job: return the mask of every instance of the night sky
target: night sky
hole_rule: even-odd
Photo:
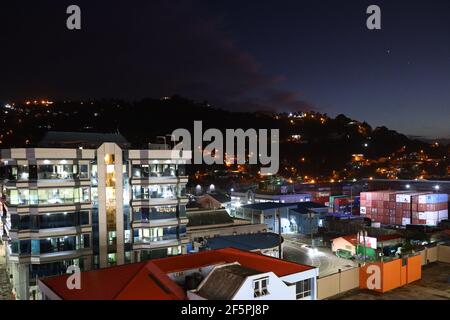
[[[206,100],[217,107],[233,110],[264,110],[281,111],[314,110],[334,116],[340,113],[375,126],[383,125],[409,135],[450,138],[450,0],[420,1],[351,1],[299,1],[228,0],[224,1],[96,1],[41,1],[3,1],[0,5],[0,101],[7,102],[26,98],[77,99],[113,97],[131,100],[177,94],[201,101]],[[82,13],[82,31],[69,31],[66,27],[66,7],[71,4],[80,5]],[[366,28],[366,7],[377,3],[382,9],[382,30],[371,31]]]

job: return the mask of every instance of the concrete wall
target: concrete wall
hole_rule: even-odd
[[[429,248],[426,248],[422,251],[420,252],[422,260],[422,266],[427,264],[430,263],[438,261],[438,247],[433,247]]]
[[[354,268],[342,272],[333,274],[322,278],[317,279],[318,290],[317,294],[317,298],[320,300],[328,298],[336,295],[359,287],[359,268]]]
[[[445,246],[441,245],[437,247],[437,260],[441,262],[450,263],[450,246]]]

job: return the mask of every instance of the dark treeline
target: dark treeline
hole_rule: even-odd
[[[146,99],[134,102],[116,100],[76,101],[62,101],[47,105],[39,103],[15,104],[13,109],[2,113],[1,148],[14,147],[28,147],[37,146],[39,141],[47,131],[120,132],[135,148],[144,148],[158,136],[170,134],[174,129],[185,128],[192,132],[194,120],[203,120],[203,131],[209,128],[217,128],[221,130],[241,128],[246,129],[251,128],[280,129],[280,173],[288,175],[293,172],[327,177],[335,171],[345,170],[352,158],[352,154],[363,154],[368,159],[378,159],[384,157],[396,157],[402,154],[418,153],[422,150],[431,157],[442,159],[448,155],[448,148],[410,139],[404,135],[383,127],[372,128],[369,124],[350,119],[343,115],[332,118],[316,112],[297,113],[293,115],[262,112],[232,112],[212,107],[206,102],[199,103],[177,96],[164,99]],[[446,167],[444,163],[442,175]]]

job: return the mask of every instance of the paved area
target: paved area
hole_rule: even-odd
[[[11,285],[10,284],[8,275],[6,271],[5,250],[3,243],[0,239],[0,300],[13,300],[12,289]]]
[[[303,264],[315,266],[319,268],[319,276],[321,277],[338,272],[340,268],[342,271],[353,268],[358,265],[354,261],[337,257],[328,247],[317,247],[318,253],[312,253],[310,249],[302,247],[307,242],[300,239],[287,236],[283,236],[285,240],[283,244],[283,259]]]
[[[339,300],[450,300],[450,264],[436,262],[422,267],[422,279],[418,281],[382,294],[364,290],[357,290],[346,294],[337,298]]]

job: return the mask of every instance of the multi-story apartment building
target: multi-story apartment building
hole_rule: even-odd
[[[4,246],[7,264],[16,297],[20,299],[36,298],[36,280],[40,277],[64,273],[69,265],[78,265],[82,271],[185,253],[187,243],[185,206],[187,202],[185,187],[188,179],[185,173],[185,165],[191,156],[189,151],[178,152],[176,156],[169,150],[137,150],[127,149],[115,142],[99,142],[96,149],[91,142],[84,148],[81,140],[76,148],[20,148],[1,150],[0,164],[3,213],[2,217]]]

